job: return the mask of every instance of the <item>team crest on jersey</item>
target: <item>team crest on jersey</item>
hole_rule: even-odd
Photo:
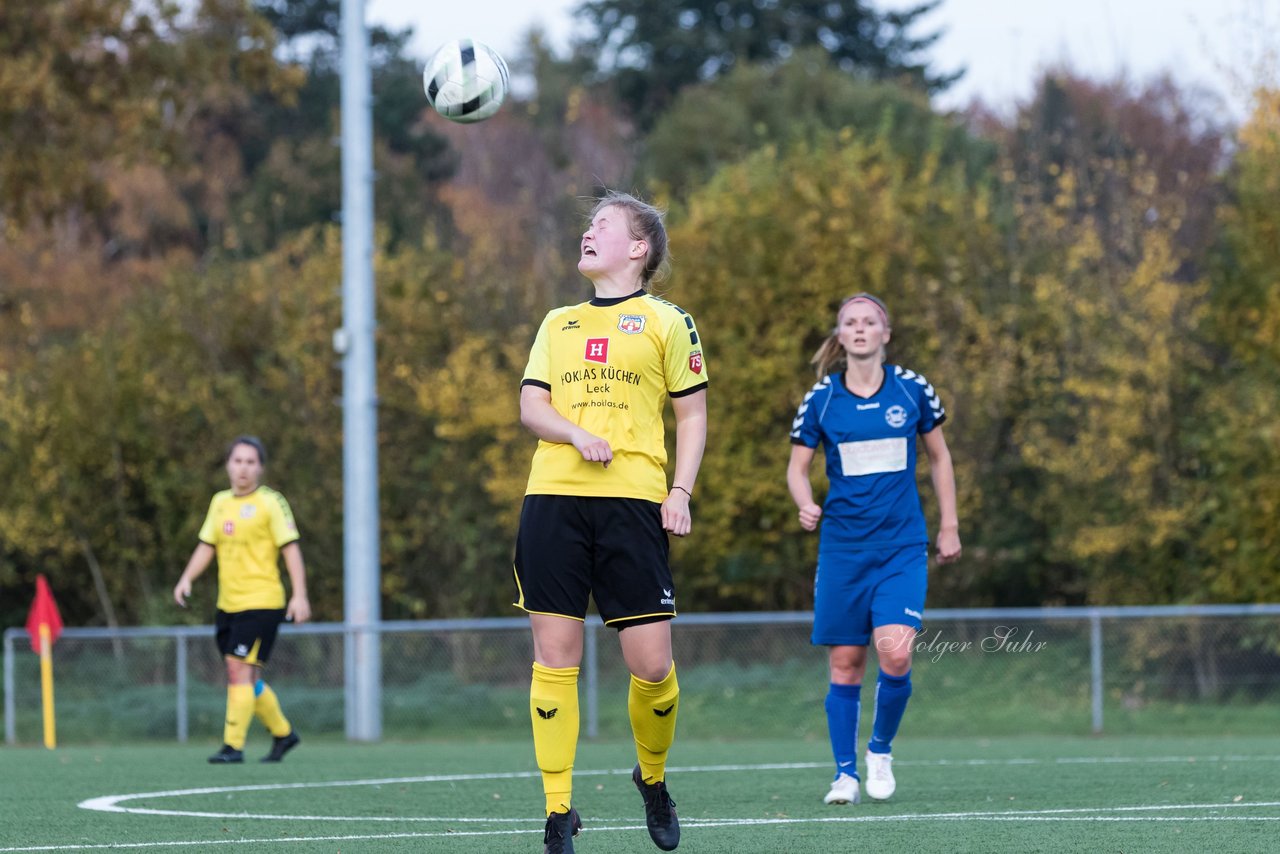
[[[904,407],[897,405],[893,405],[886,410],[885,415],[886,420],[889,425],[894,428],[899,428],[905,425],[907,418],[907,412]]]
[[[618,329],[624,333],[630,335],[638,334],[643,331],[645,324],[646,317],[643,315],[623,314],[619,316]]]
[[[234,522],[229,520],[224,522],[222,527],[223,533],[229,536],[234,534],[235,527]]]
[[[252,518],[256,512],[256,505],[252,504],[246,504],[241,507],[240,512],[240,517],[244,519]]]
[[[607,364],[609,339],[607,338],[588,338],[586,341],[584,357],[586,361],[596,362],[602,364]]]
[[[702,351],[697,351],[690,354],[689,359],[689,369],[696,374],[701,374],[703,367]]]

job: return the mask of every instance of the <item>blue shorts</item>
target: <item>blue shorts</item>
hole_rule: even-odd
[[[820,553],[815,583],[815,606],[811,644],[868,646],[874,628],[887,625],[906,625],[920,631],[927,587],[927,543],[908,546],[856,551]]]

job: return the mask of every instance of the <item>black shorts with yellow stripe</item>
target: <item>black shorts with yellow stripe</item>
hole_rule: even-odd
[[[223,656],[238,658],[251,665],[266,664],[277,635],[279,626],[285,616],[285,609],[262,609],[233,612],[217,611],[215,621],[215,637],[218,649]]]
[[[642,499],[553,495],[527,495],[523,504],[515,554],[516,606],[532,614],[545,614],[585,620],[590,596],[594,598],[604,623],[618,629],[675,617],[675,591],[669,564],[669,546],[658,503]]]

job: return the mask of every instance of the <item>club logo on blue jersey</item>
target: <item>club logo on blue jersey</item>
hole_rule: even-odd
[[[893,405],[886,410],[885,415],[886,422],[893,428],[900,428],[906,424],[907,420],[907,412],[905,408],[899,405]]]
[[[619,316],[618,329],[624,333],[630,335],[638,334],[643,331],[646,319],[644,315],[623,314]]]

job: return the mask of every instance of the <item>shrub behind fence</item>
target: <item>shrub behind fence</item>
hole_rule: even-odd
[[[903,732],[935,735],[1082,734],[1105,731],[1160,734],[1272,733],[1280,689],[1280,605],[1137,608],[933,610],[914,645],[913,696]],[[59,743],[193,738],[214,743],[221,737],[224,702],[224,666],[212,642],[212,627],[153,627],[134,629],[66,629],[55,647],[56,704]],[[680,735],[695,738],[825,739],[824,699],[827,683],[825,650],[809,646],[810,614],[790,613],[690,614],[674,621],[673,635],[681,686]],[[381,623],[383,735],[390,738],[507,739],[527,737],[531,642],[524,618]],[[344,625],[315,624],[284,628],[266,673],[298,730],[314,735],[344,735]],[[584,737],[627,738],[627,675],[613,631],[592,620],[580,686]],[[4,632],[5,735],[8,743],[38,742],[41,732],[39,662],[28,650],[25,629]],[[870,703],[876,674],[874,655],[869,661],[864,703]]]

